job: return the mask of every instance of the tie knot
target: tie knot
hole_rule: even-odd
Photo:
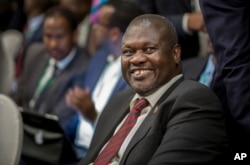
[[[137,99],[135,102],[133,110],[134,108],[136,111],[140,111],[144,108],[149,105],[149,102],[144,98],[139,98],[141,99]]]
[[[54,66],[54,74],[52,74],[56,77],[60,74],[60,70],[56,64]]]

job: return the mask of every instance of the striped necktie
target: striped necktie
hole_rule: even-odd
[[[142,109],[143,109],[150,104],[148,102],[146,99],[142,98],[141,99],[137,99],[127,118],[123,124],[117,132],[110,140],[109,142],[102,151],[96,159],[94,163],[94,165],[106,165],[110,163],[113,157],[114,158],[116,156],[121,146],[129,133],[133,127],[136,123],[137,119],[138,118],[140,114]]]

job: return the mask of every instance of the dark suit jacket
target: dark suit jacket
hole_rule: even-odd
[[[27,50],[31,44],[35,43],[36,42],[42,42],[43,36],[43,27],[42,22],[41,25],[38,25],[40,26],[36,29],[31,37],[32,38],[27,39],[25,42],[25,50]]]
[[[97,82],[103,71],[105,67],[108,63],[107,58],[111,53],[111,51],[105,43],[102,43],[99,48],[97,52],[92,56],[88,66],[84,80],[83,85],[86,88],[90,88],[91,91],[93,91],[95,86],[96,86]]]
[[[121,165],[141,165],[150,164],[154,165],[159,164],[220,164],[219,162],[223,156],[227,145],[227,138],[220,104],[217,98],[211,90],[204,86],[194,81],[180,79],[171,86],[162,96],[143,122],[129,144],[120,162]],[[129,105],[134,93],[128,90],[113,97],[99,118],[96,129],[88,154],[80,163],[82,165],[86,165],[94,161],[101,149],[110,138],[118,125],[129,111]]]
[[[214,48],[215,53],[217,57],[217,64],[214,82],[212,87],[219,97],[222,103],[224,109],[228,117],[229,130],[232,137],[231,142],[234,149],[233,154],[242,152],[250,154],[250,84],[249,86],[250,79],[249,72],[250,74],[250,25],[250,5],[248,1],[242,0],[204,0],[200,1],[201,9],[203,13],[206,26],[209,35]],[[248,157],[248,164],[250,164],[250,157]]]
[[[145,11],[145,12],[150,13],[162,15],[169,19],[171,21],[172,21],[176,29],[176,30],[181,47],[182,59],[187,59],[185,58],[193,57],[198,55],[199,47],[198,33],[193,33],[193,35],[189,35],[185,33],[182,27],[182,20],[184,13],[192,12],[191,0],[132,0],[138,3]]]
[[[112,54],[112,52],[109,47],[104,43],[103,43],[96,53],[93,55],[88,66],[84,80],[83,86],[86,88],[86,87],[90,88],[90,89],[92,93],[102,73],[109,62],[107,61],[108,56]],[[123,77],[121,75],[121,77],[113,90],[112,94],[114,94],[128,87],[128,86]]]
[[[208,56],[204,57],[196,57],[184,60],[183,61],[183,74],[186,79],[189,79],[199,81],[200,76],[204,70],[208,61]]]
[[[66,106],[65,101],[65,95],[68,90],[74,83],[72,77],[76,72],[85,70],[89,60],[89,58],[85,50],[77,49],[76,55],[73,59],[68,65],[56,78],[52,85],[48,88],[43,91],[37,100],[34,109],[29,110],[31,111],[44,114],[47,113],[52,114],[58,116],[60,121],[61,125],[64,129],[68,135],[73,136],[75,131],[71,132],[72,124],[76,122],[77,118],[77,112],[69,108],[66,110],[64,110]],[[25,62],[25,66],[23,74],[20,81],[17,93],[16,100],[18,104],[23,107],[27,110],[29,103],[33,96],[36,88],[38,84],[40,78],[49,60],[49,56],[46,52],[42,44],[39,43],[32,46],[28,51],[27,58]]]

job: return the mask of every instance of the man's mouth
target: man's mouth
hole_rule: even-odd
[[[131,75],[134,79],[139,80],[147,78],[152,72],[152,70],[148,69],[135,69],[131,71]]]

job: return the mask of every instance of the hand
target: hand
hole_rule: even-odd
[[[97,111],[96,113],[95,107],[90,95],[90,90],[88,89],[83,89],[79,87],[76,86],[69,90],[66,95],[66,102],[69,107],[80,110],[82,114],[90,120],[94,122],[97,116]]]
[[[193,13],[189,13],[188,20],[188,27],[190,31],[206,31],[205,28],[205,26],[202,14],[201,12],[191,12]]]

